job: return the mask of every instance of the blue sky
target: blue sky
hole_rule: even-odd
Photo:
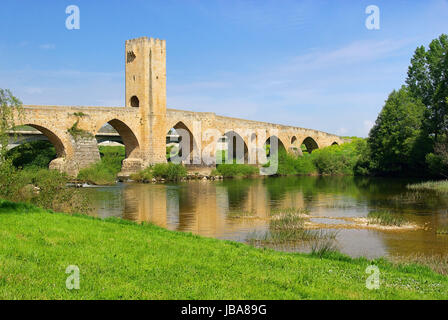
[[[167,102],[169,108],[213,112],[222,115],[286,124],[321,130],[342,135],[366,136],[389,93],[403,84],[411,56],[418,45],[426,45],[448,29],[448,0],[414,1],[347,1],[261,1],[192,1],[95,0],[83,1],[45,1],[3,0],[0,15],[0,88],[9,88],[26,104],[123,106],[124,102],[124,40],[146,35],[167,40]],[[380,8],[380,30],[369,30],[365,27],[366,7],[372,4]],[[72,4],[80,7],[80,30],[67,30],[65,8]]]

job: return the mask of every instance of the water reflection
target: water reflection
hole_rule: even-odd
[[[215,238],[245,241],[250,233],[268,230],[269,224],[267,220],[271,210],[286,208],[307,208],[313,216],[329,217],[357,217],[366,216],[369,211],[377,209],[388,209],[403,215],[412,222],[426,226],[425,230],[393,232],[385,231],[345,229],[340,231],[337,237],[338,246],[341,251],[354,256],[376,257],[386,255],[406,255],[415,253],[432,254],[446,254],[448,250],[448,236],[436,234],[437,227],[448,226],[448,198],[429,192],[408,192],[405,187],[409,180],[342,177],[287,177],[281,178],[230,180],[217,182],[195,181],[177,184],[121,184],[113,187],[89,189],[88,193],[93,193],[96,212],[99,217],[115,216],[134,221],[148,221],[171,230],[185,231]]]

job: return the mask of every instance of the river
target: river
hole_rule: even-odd
[[[217,181],[191,181],[179,183],[153,184],[121,183],[111,187],[86,188],[86,192],[93,196],[94,215],[103,218],[112,216],[135,221],[147,221],[171,230],[190,232],[204,236],[246,242],[252,234],[269,230],[269,223],[267,218],[272,210],[291,208],[306,208],[312,216],[325,217],[365,217],[372,210],[388,209],[395,214],[404,216],[407,220],[425,229],[401,231],[391,231],[349,228],[345,229],[338,229],[335,242],[338,250],[353,257],[364,256],[370,258],[385,256],[394,256],[448,254],[448,235],[436,234],[438,228],[448,226],[448,197],[431,192],[416,192],[405,189],[410,180],[397,179],[344,177],[291,177],[244,179]],[[303,248],[286,248],[286,250],[308,251]],[[338,223],[335,219],[330,223]]]

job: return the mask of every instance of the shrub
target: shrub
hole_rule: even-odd
[[[18,183],[16,178],[17,170],[12,164],[11,159],[7,159],[0,163],[0,197],[7,199],[14,199],[20,189],[23,185]]]
[[[257,167],[245,164],[218,164],[216,170],[217,172],[224,177],[249,177],[255,175],[259,173],[259,169]]]
[[[283,150],[279,151],[278,158],[278,175],[307,175],[311,174],[338,175],[352,175],[369,172],[366,170],[362,171],[359,165],[360,161],[364,161],[363,158],[367,148],[367,144],[365,139],[358,138],[354,138],[352,142],[347,143],[340,145],[334,145],[320,149],[314,150],[311,154],[305,153],[301,156],[296,156]]]
[[[99,148],[101,159],[101,160],[109,169],[117,174],[121,171],[122,163],[125,158],[125,147],[119,146],[100,146]]]
[[[305,153],[294,162],[294,167],[296,174],[301,175],[313,174],[318,172],[316,167],[313,162],[313,160],[311,154]]]
[[[287,153],[285,150],[279,150],[278,155],[278,167],[277,174],[280,175],[284,175],[297,174],[295,166],[295,164],[298,160],[298,158],[292,155]],[[273,161],[272,157],[270,161]]]
[[[81,138],[93,138],[93,135],[89,132],[83,129],[79,128],[78,127],[79,122],[80,118],[84,117],[86,115],[81,112],[79,113],[74,113],[74,114],[77,118],[77,119],[71,127],[67,129],[67,133],[71,135],[75,140],[77,140]]]
[[[120,172],[122,163],[125,157],[125,151],[124,147],[118,146],[100,146],[100,150],[101,160],[98,162],[87,168],[81,169],[77,177],[79,180],[98,185],[108,185],[116,183],[117,174]]]
[[[162,178],[173,181],[178,180],[181,178],[186,176],[187,172],[186,168],[182,165],[180,164],[168,163],[165,163],[161,164],[157,164],[153,166],[152,171],[153,176],[157,178]]]
[[[356,139],[354,141],[340,145],[334,145],[321,149],[315,150],[311,155],[314,163],[320,174],[337,174],[354,175],[354,170],[360,155],[358,145],[364,143],[362,139]]]
[[[87,196],[79,190],[67,186],[69,179],[67,175],[54,170],[30,168],[18,170],[14,167],[10,161],[5,161],[0,166],[0,197],[4,199],[17,202],[20,201],[31,203],[45,209],[51,209],[55,211],[85,213],[91,210]]]
[[[87,168],[81,169],[78,174],[77,178],[78,180],[86,182],[97,185],[107,185],[114,184],[116,181],[117,174],[109,168],[101,161],[100,161]]]
[[[130,178],[136,181],[144,182],[148,182],[154,178],[158,178],[158,179],[162,178],[171,181],[176,181],[186,176],[187,172],[186,168],[182,165],[169,162],[169,163],[158,164],[150,166],[139,172],[135,174],[132,174]]]
[[[148,167],[143,170],[142,170],[137,173],[131,174],[130,178],[133,180],[141,182],[148,182],[154,178],[153,174],[152,173],[152,167]]]

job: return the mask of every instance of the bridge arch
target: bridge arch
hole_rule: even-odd
[[[297,156],[301,156],[303,155],[302,151],[300,147],[299,140],[296,135],[293,135],[290,140],[290,146],[288,150],[291,153]]]
[[[331,145],[339,145],[335,140]]]
[[[70,174],[74,173],[74,168],[67,163],[72,159],[74,150],[72,142],[70,139],[66,130],[62,131],[41,123],[37,123],[29,119],[24,121],[20,121],[18,125],[33,128],[43,135],[46,139],[40,137],[37,139],[30,139],[21,137],[20,132],[17,127],[11,130],[14,131],[19,131],[18,135],[14,137],[10,143],[18,142],[19,145],[31,140],[37,141],[38,140],[47,140],[54,147],[56,155],[48,164],[49,169],[54,169],[66,172]]]
[[[46,138],[54,147],[56,151],[56,154],[57,158],[62,158],[66,156],[67,152],[67,148],[62,139],[52,130],[48,129],[48,128],[41,125],[30,123],[26,123],[22,125],[24,126],[28,126],[33,128],[37,130],[43,134]],[[31,138],[29,139],[20,139],[20,144],[22,144],[28,142],[41,140],[45,140],[46,139],[38,138]],[[20,137],[20,132],[19,135]]]
[[[268,157],[272,154],[271,149],[270,144],[271,146],[271,141],[277,141],[277,151],[286,151],[286,148],[284,143],[278,136],[274,135],[273,135],[269,137],[268,137],[265,143],[266,153]],[[269,148],[267,147],[269,144]]]
[[[298,141],[297,137],[296,136],[292,136],[291,141],[291,145],[295,145]]]
[[[39,131],[39,136],[24,137],[19,134],[14,138],[16,139],[10,139],[10,141],[8,145],[8,150],[12,150],[24,144],[37,142],[42,141],[43,141],[47,142],[51,144],[51,143],[48,138]]]
[[[115,145],[119,145],[123,147],[125,147],[123,140],[119,133],[108,123],[105,123],[99,130],[96,134],[95,136],[97,143],[99,146],[104,145],[108,145],[112,144]]]
[[[312,153],[314,150],[319,148],[319,147],[316,141],[312,138],[308,136],[303,141],[301,145],[303,146],[303,144],[305,148],[304,152]]]
[[[182,162],[187,162],[192,163],[193,160],[194,150],[198,147],[191,130],[183,121],[178,121],[168,130],[166,139],[167,147],[167,152],[172,149],[168,149],[170,144],[177,149],[177,153],[180,158]],[[170,161],[170,157],[166,160]],[[176,137],[172,135],[178,135]]]
[[[141,155],[140,154],[140,144],[136,136],[131,128],[122,121],[116,118],[115,118],[108,121],[99,127],[96,131],[95,136],[97,136],[99,132],[99,129],[103,127],[107,123],[118,133],[121,138],[122,142],[125,147],[125,158],[135,158],[140,159]]]
[[[226,152],[225,159],[225,163],[232,163],[234,160],[237,163],[244,163],[248,161],[248,149],[247,144],[240,134],[233,130],[231,130],[226,132],[221,136],[220,141],[217,142],[221,144],[221,150]],[[220,156],[218,148],[217,153],[217,157]],[[217,164],[219,161],[217,158]]]

